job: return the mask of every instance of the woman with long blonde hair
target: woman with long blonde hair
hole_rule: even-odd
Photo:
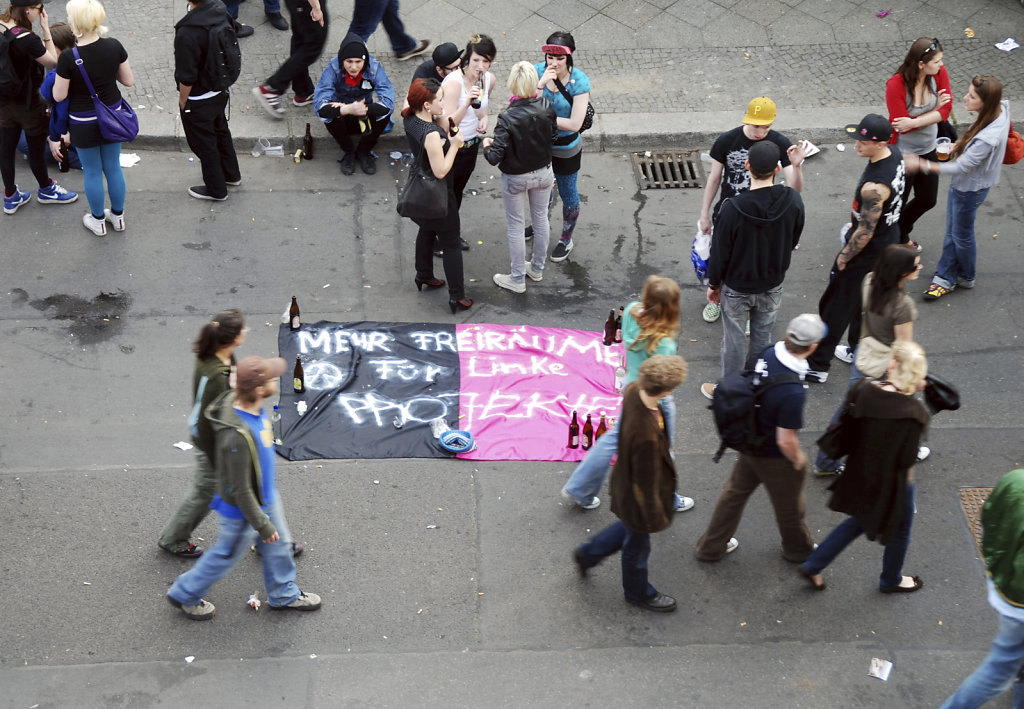
[[[621,329],[626,351],[626,372],[625,385],[635,381],[642,363],[655,354],[676,355],[676,337],[679,331],[679,313],[680,287],[673,280],[662,276],[652,275],[645,282],[639,301],[633,301],[624,308]],[[562,495],[584,509],[594,509],[601,504],[596,494],[602,486],[613,455],[618,451],[619,425],[618,419],[608,432],[598,439],[562,489]],[[670,394],[660,400],[670,447],[674,440],[674,424],[676,412],[674,400]],[[675,507],[676,512],[688,510],[694,506],[693,499],[676,494]]]
[[[849,440],[849,455],[844,473],[829,488],[833,493],[829,505],[831,509],[848,514],[848,518],[837,526],[798,568],[800,575],[807,579],[815,590],[824,590],[825,586],[821,573],[849,544],[862,534],[884,546],[882,573],[878,581],[881,593],[911,593],[924,586],[920,577],[903,576],[902,569],[909,544],[915,511],[913,469],[921,440],[926,432],[930,417],[923,404],[913,396],[925,386],[927,362],[923,349],[914,341],[896,340],[892,346],[892,357],[885,380],[863,379],[848,391],[846,402],[851,406],[845,426],[851,427],[843,436]]]

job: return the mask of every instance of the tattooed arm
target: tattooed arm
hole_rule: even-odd
[[[878,222],[882,214],[882,207],[892,191],[887,185],[868,182],[863,185],[860,192],[861,201],[857,227],[837,257],[837,267],[840,271],[868,245],[875,231]]]

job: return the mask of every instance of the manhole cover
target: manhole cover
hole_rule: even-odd
[[[981,522],[981,513],[983,505],[994,488],[990,487],[960,487],[958,492],[961,505],[977,546],[981,550],[982,531]]]
[[[655,153],[647,152],[630,154],[637,183],[641,190],[658,189],[703,188],[705,183],[705,174],[698,152],[668,153]]]

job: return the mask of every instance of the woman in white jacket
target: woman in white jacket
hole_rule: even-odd
[[[1010,120],[1008,101],[1002,100],[1002,83],[994,76],[974,76],[964,100],[966,110],[977,113],[978,117],[956,144],[950,154],[951,161],[943,163],[920,161],[920,169],[926,172],[935,171],[952,175],[947,201],[947,220],[942,252],[935,275],[924,295],[924,300],[936,300],[958,287],[968,289],[975,287],[977,255],[974,224],[977,210],[984,201],[991,187],[998,183],[1007,142]]]

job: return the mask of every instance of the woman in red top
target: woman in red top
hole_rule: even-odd
[[[948,120],[952,108],[949,76],[943,64],[943,51],[938,39],[919,38],[911,46],[901,66],[886,84],[886,100],[890,121],[894,128],[891,142],[897,144],[901,151],[921,156],[929,160],[936,160],[936,143],[939,122]],[[938,189],[938,175],[919,172],[907,178],[903,209],[899,222],[901,243],[910,243],[920,250],[920,245],[909,238],[916,220],[936,205]],[[914,192],[913,199],[907,200],[912,187]]]

